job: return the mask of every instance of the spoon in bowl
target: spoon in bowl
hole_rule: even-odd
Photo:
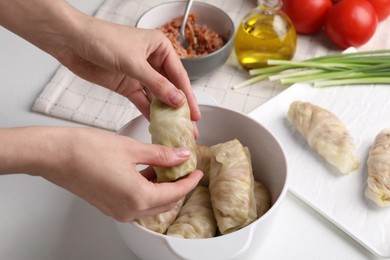
[[[188,0],[186,5],[185,10],[183,17],[182,23],[180,28],[179,39],[180,44],[186,49],[189,45],[189,44],[185,36],[185,31],[187,20],[189,13],[190,10],[193,2],[193,0]]]

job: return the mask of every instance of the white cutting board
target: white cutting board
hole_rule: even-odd
[[[364,85],[318,88],[314,88],[306,84],[296,84],[253,111],[249,115],[269,129],[279,140],[286,152],[290,176],[289,187],[291,191],[376,255],[383,257],[390,257],[390,208],[381,208],[365,198],[364,191],[366,187],[367,169],[366,163],[368,152],[376,136],[383,128],[390,127],[390,85]],[[331,111],[346,125],[356,142],[356,154],[361,162],[360,168],[348,175],[340,175],[336,169],[329,165],[309,147],[304,139],[289,124],[286,117],[289,106],[294,100],[308,101]]]

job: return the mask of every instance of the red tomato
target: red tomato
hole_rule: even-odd
[[[284,0],[283,10],[291,20],[298,34],[312,34],[319,31],[323,27],[327,11],[332,5],[332,0]]]
[[[371,3],[375,10],[377,14],[379,22],[387,18],[390,14],[390,0],[367,0]]]
[[[378,20],[375,10],[367,0],[343,0],[332,5],[328,12],[325,23],[325,31],[330,40],[337,46],[342,49],[345,49],[352,46],[357,47],[367,42],[374,34],[377,26]]]

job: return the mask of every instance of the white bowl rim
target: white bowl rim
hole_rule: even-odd
[[[193,5],[201,5],[205,6],[210,7],[220,12],[226,17],[230,24],[232,29],[232,31],[229,38],[224,44],[221,48],[211,53],[197,57],[185,58],[179,58],[182,60],[200,60],[208,58],[218,54],[220,52],[221,52],[230,45],[234,39],[235,27],[234,23],[231,18],[226,12],[214,5],[208,3],[195,1],[194,0]],[[178,0],[180,1],[172,1],[161,3],[157,5],[152,7],[144,12],[138,19],[135,25],[138,29],[138,25],[141,19],[149,12],[164,5],[179,4],[184,3],[187,1],[182,1]]]

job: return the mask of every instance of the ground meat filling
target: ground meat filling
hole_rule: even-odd
[[[205,25],[200,25],[196,23],[198,15],[193,13],[190,13],[186,24],[186,28],[185,32],[187,41],[190,43],[186,50],[180,43],[179,40],[180,28],[183,16],[175,18],[161,27],[159,28],[168,38],[172,42],[173,46],[180,58],[187,58],[198,57],[207,54],[211,53],[219,49],[224,45],[224,41],[221,35],[211,30]]]

